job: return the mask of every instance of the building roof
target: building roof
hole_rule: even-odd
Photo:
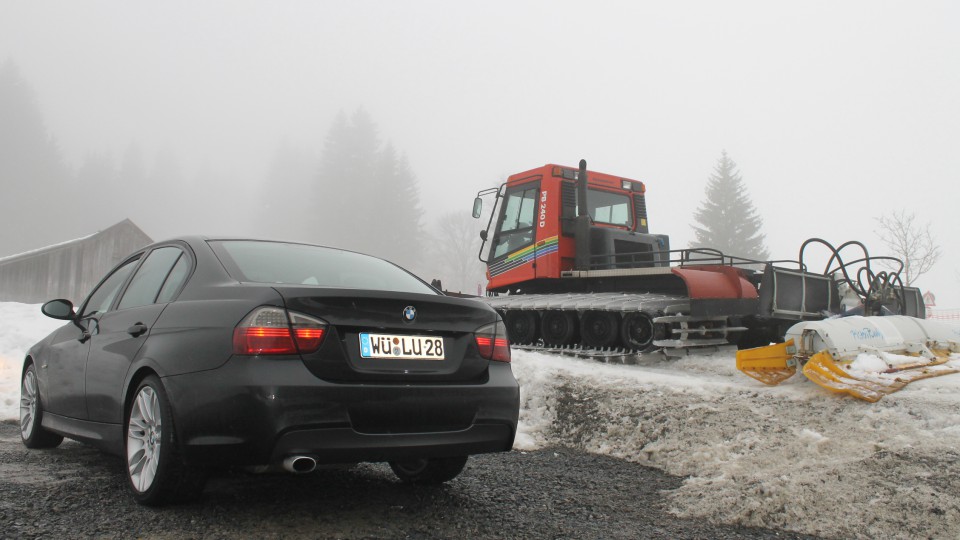
[[[149,239],[150,237],[128,218],[101,231],[81,237],[31,250],[17,254],[7,256],[0,258],[0,266],[12,262],[26,259],[43,254],[54,251],[61,248],[80,243],[120,228],[129,228]]]

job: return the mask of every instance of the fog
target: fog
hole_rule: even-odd
[[[936,293],[939,307],[960,307],[960,256],[958,252],[960,156],[960,5],[949,2],[489,2],[468,4],[457,2],[19,2],[0,0],[0,62],[12,61],[33,90],[47,128],[70,168],[79,169],[93,154],[118,163],[134,147],[148,164],[169,155],[184,181],[172,188],[217,199],[212,212],[103,215],[102,228],[128,216],[156,240],[184,233],[255,235],[264,218],[255,202],[272,161],[284,147],[316,159],[338,113],[363,109],[378,126],[380,137],[405,154],[419,183],[424,223],[429,228],[447,211],[469,212],[476,190],[496,185],[508,175],[548,163],[575,165],[583,157],[592,169],[646,181],[651,231],[670,235],[673,247],[685,247],[693,237],[691,224],[709,174],[724,149],[736,162],[763,223],[773,258],[795,258],[802,240],[816,235],[836,244],[858,238],[882,254],[875,218],[902,209],[922,215],[945,253],[938,264],[916,284]]]

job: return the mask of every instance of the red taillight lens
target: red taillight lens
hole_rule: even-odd
[[[297,350],[291,336],[289,328],[261,327],[236,327],[234,334],[234,353],[244,355],[264,355],[297,354]]]
[[[320,346],[326,333],[327,323],[319,319],[296,313],[289,313],[282,308],[270,307],[261,307],[252,312],[235,328],[233,342],[235,355],[286,355],[315,352]]]
[[[476,336],[475,338],[479,353],[483,357],[489,359],[492,355],[493,346],[494,342],[494,338],[481,336]]]
[[[291,326],[296,343],[300,353],[305,354],[316,352],[320,347],[326,334],[327,327],[327,323],[320,319],[293,312],[288,312]]]
[[[475,338],[478,350],[481,357],[494,361],[507,362],[511,362],[511,355],[505,326],[502,321],[482,327],[475,332]]]
[[[325,328],[294,328],[294,337],[299,350],[304,353],[312,353],[319,349],[325,335]]]

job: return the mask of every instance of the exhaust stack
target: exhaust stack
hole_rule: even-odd
[[[576,241],[575,262],[575,266],[576,270],[585,271],[590,269],[590,260],[591,256],[590,241],[590,219],[587,202],[587,165],[585,160],[581,159],[579,163],[579,170],[577,180],[577,215],[574,228]]]

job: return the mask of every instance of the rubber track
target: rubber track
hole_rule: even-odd
[[[689,313],[689,297],[652,293],[564,293],[562,294],[525,294],[484,297],[479,298],[495,309],[503,312],[515,310],[540,312],[555,311],[600,311],[620,313],[644,312],[653,316],[656,323],[723,321],[725,317],[700,317],[694,318],[678,314]],[[741,327],[731,328],[687,329],[676,327],[671,329],[678,337],[655,341],[654,344],[670,349],[711,347],[726,344],[726,338],[690,338],[689,334],[722,332],[725,336],[727,331],[741,331],[746,329]],[[569,355],[578,355],[584,357],[605,356],[598,351],[581,347],[576,349],[584,352]],[[626,354],[638,354],[632,351],[610,353],[611,358]],[[669,354],[674,357],[680,354]]]
[[[562,294],[531,294],[505,295],[480,298],[496,310],[521,310],[544,311],[556,310],[631,312],[644,311],[649,313],[664,312],[669,308],[674,312],[689,312],[689,299],[685,296],[680,296],[650,293],[566,293]]]

